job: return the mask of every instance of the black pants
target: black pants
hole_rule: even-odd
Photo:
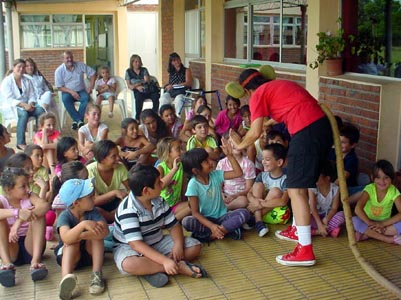
[[[146,99],[151,99],[153,104],[153,106],[152,110],[158,114],[160,93],[156,92],[150,93],[151,92],[144,93],[137,91],[139,90],[134,89],[135,101],[136,114],[135,119],[139,120],[141,112],[142,112],[143,104]]]

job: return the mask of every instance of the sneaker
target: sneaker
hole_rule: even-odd
[[[77,130],[78,128],[78,124],[75,122],[73,122],[71,128],[73,130]]]
[[[255,217],[252,215],[248,221],[249,222],[244,223],[242,226],[243,229],[248,231],[249,230],[253,229],[255,226],[256,220],[255,222]]]
[[[234,231],[227,233],[225,237],[229,237],[233,239],[234,240],[240,240],[242,237],[242,233],[240,228],[235,229]]]
[[[90,285],[89,286],[89,290],[90,294],[94,295],[99,294],[103,292],[105,287],[104,286],[104,281],[102,277],[102,273],[98,271],[94,272],[92,272],[91,277]]]
[[[298,237],[297,233],[296,226],[288,226],[286,230],[280,231],[279,230],[275,232],[275,236],[280,239],[288,241],[298,242]]]
[[[77,126],[79,127],[77,128],[82,128],[80,127],[84,126],[84,122],[80,121],[79,121]]]
[[[75,275],[73,274],[68,274],[64,276],[59,285],[59,298],[63,300],[68,300],[72,299],[72,294],[77,284],[77,279]]]
[[[113,112],[110,111],[108,114],[109,119],[110,118],[113,118]]]
[[[209,243],[211,241],[210,234],[211,233],[205,233],[193,232],[191,235],[191,237],[198,240],[199,242],[204,243]]]
[[[337,238],[339,235],[341,231],[341,227],[337,227],[333,229],[330,233],[331,236],[335,238]]]
[[[160,273],[162,272],[154,274],[140,276],[143,278],[151,285],[154,287],[158,288],[162,287],[167,284],[169,280],[167,275],[164,273]]]
[[[276,260],[279,264],[287,266],[311,266],[315,264],[316,262],[315,257],[313,251],[312,244],[303,246],[302,245],[298,243],[296,247],[293,252],[288,254],[282,255],[276,257]]]
[[[266,235],[269,231],[269,230],[265,224],[261,221],[258,221],[257,223],[256,221],[255,228],[260,238],[261,237],[262,237]]]

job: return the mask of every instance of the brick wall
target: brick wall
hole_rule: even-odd
[[[36,63],[38,68],[48,81],[54,86],[54,73],[57,67],[63,62],[62,56],[63,50],[58,49],[54,50],[21,50],[21,58],[26,58],[31,57]],[[82,49],[75,49],[70,51],[72,51],[74,56],[74,60],[77,61],[85,62],[84,53]]]
[[[319,100],[327,104],[334,114],[340,116],[344,122],[350,122],[355,125],[360,129],[360,139],[356,149],[359,160],[359,167],[361,171],[368,172],[373,162],[375,162],[377,153],[378,127],[381,88],[382,87],[353,83],[336,79],[323,78],[321,77],[320,81]]]
[[[161,49],[162,59],[162,80],[159,79],[160,84],[164,84],[168,82],[168,74],[166,70],[168,66],[169,54],[174,51],[174,37],[173,24],[174,12],[172,2],[171,0],[162,0],[158,2],[161,7],[161,25],[162,31],[161,29],[162,41]]]

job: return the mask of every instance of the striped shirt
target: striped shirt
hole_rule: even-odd
[[[133,241],[142,240],[148,245],[152,245],[160,241],[163,237],[162,229],[171,228],[178,223],[168,204],[160,196],[151,200],[152,208],[151,212],[144,208],[140,202],[134,196],[131,191],[128,196],[120,203],[115,216],[115,226],[113,236],[116,241],[120,243],[128,243]]]

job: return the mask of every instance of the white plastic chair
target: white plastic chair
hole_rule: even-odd
[[[128,113],[127,112],[127,91],[128,89],[125,80],[121,77],[117,76],[113,76],[115,79],[117,84],[116,87],[116,98],[114,104],[119,106],[121,113],[121,115],[123,119],[127,117]],[[97,89],[96,85],[92,92],[92,97],[94,100],[97,98],[97,94],[96,87]],[[108,106],[109,104],[108,100],[106,99],[101,101],[101,106]]]
[[[14,122],[16,125],[18,117],[17,113],[16,108],[5,101],[4,102],[2,98],[0,98],[0,110],[2,117],[2,125],[7,128],[7,132],[11,132],[11,126]],[[33,142],[35,121],[36,121],[35,117],[32,116],[28,118],[27,128],[28,130],[28,139],[29,143]]]
[[[66,112],[66,110],[62,101],[62,92],[60,91],[58,91],[59,105],[60,126],[60,130],[61,130],[65,123],[66,119],[66,115],[68,115]],[[74,102],[75,107],[78,111],[80,103],[79,101],[74,101]]]
[[[135,96],[133,90],[129,89],[131,96],[131,104],[132,118],[135,118],[136,114],[135,101]],[[150,76],[150,80],[157,83],[157,86],[159,86],[158,79],[154,76]],[[144,100],[144,104],[145,106],[145,102],[152,102],[152,99],[149,98]],[[163,90],[162,88],[161,91]]]

